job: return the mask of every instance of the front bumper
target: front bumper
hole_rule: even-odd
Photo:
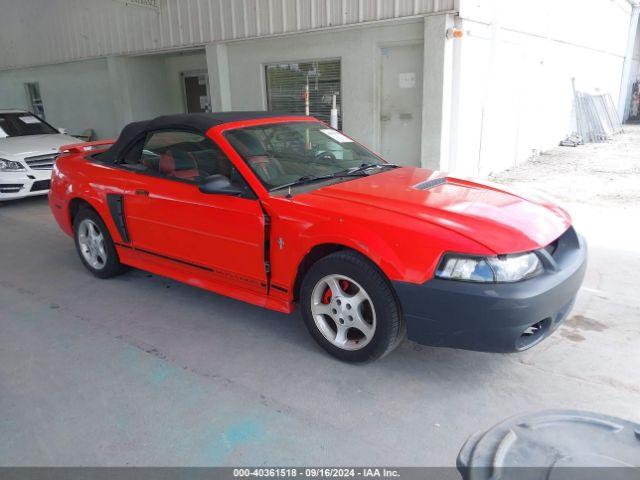
[[[38,171],[29,169],[23,172],[0,172],[0,201],[18,199],[31,196],[47,194],[49,192],[52,170],[46,170]]]
[[[410,284],[405,282],[393,282],[402,307],[409,339],[425,345],[449,347],[492,352],[511,352],[524,350],[538,343],[551,334],[568,316],[584,277],[587,263],[587,249],[585,240],[570,227],[558,240],[553,254],[544,253],[545,272],[534,278],[514,283],[478,283],[439,279],[435,278],[421,285]]]

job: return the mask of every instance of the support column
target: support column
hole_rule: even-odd
[[[624,62],[618,101],[618,114],[622,122],[626,121],[629,116],[632,72],[631,72],[635,47],[640,11],[640,6],[633,6],[630,22]]]
[[[123,56],[109,56],[107,60],[108,75],[111,94],[113,101],[114,118],[115,122],[114,131],[119,132],[127,124],[133,121],[133,114],[130,87],[128,58]]]
[[[447,29],[454,27],[454,17],[450,14],[426,16],[424,20],[424,48],[423,81],[422,129],[421,150],[421,165],[425,168],[443,170],[448,168],[449,160],[449,153],[451,113],[451,99],[453,68],[453,41],[446,38]]]
[[[227,50],[227,45],[223,44],[210,44],[206,46],[206,56],[209,79],[209,84],[212,107],[212,111],[228,111],[232,110],[230,89],[229,70]]]

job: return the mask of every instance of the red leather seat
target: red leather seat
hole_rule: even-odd
[[[243,157],[258,176],[263,180],[268,182],[276,178],[284,173],[283,167],[277,159],[270,157],[263,143],[257,136],[241,130],[231,132],[232,144]]]
[[[254,156],[248,156],[247,160],[254,170],[263,180],[268,181],[276,178],[284,172],[279,161],[266,155],[256,155]]]
[[[193,165],[186,168],[176,169],[176,162],[173,154],[169,149],[161,155],[159,162],[159,172],[165,175],[183,179],[194,180],[199,176],[199,172],[197,168],[195,168],[195,163],[192,159]]]

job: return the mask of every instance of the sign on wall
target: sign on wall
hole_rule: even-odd
[[[416,84],[416,74],[413,72],[406,73],[399,73],[398,78],[399,88],[404,89],[410,88],[414,88]]]
[[[143,7],[150,8],[158,10],[160,9],[160,0],[116,0],[118,2],[133,6]]]

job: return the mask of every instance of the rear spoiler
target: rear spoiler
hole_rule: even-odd
[[[100,140],[91,142],[87,142],[74,144],[64,145],[59,148],[59,153],[83,153],[92,150],[96,149],[100,149],[99,147],[107,146],[111,145],[115,143],[115,139],[109,139],[107,140]]]

